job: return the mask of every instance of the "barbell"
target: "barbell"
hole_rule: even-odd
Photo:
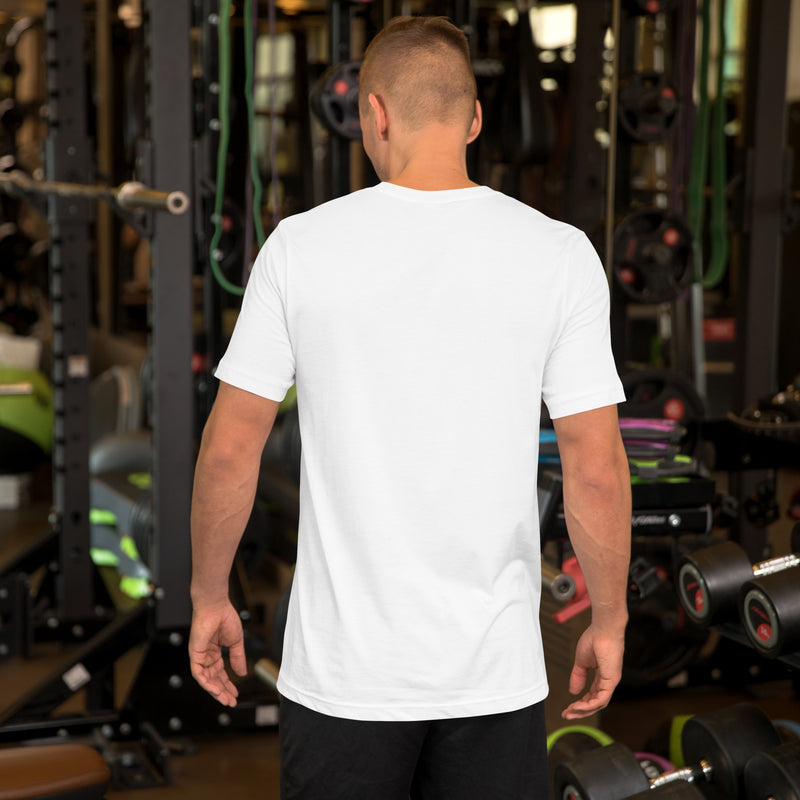
[[[157,211],[165,211],[174,215],[184,214],[189,206],[189,199],[184,191],[160,191],[152,189],[139,182],[129,181],[115,187],[99,185],[89,185],[59,181],[37,180],[16,169],[10,172],[0,172],[0,191],[13,195],[14,193],[52,195],[60,197],[93,200],[100,199],[114,201],[125,210],[147,209]]]

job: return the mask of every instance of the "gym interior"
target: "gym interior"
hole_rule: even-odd
[[[198,441],[215,396],[214,368],[226,349],[254,255],[281,219],[378,181],[361,148],[357,101],[359,61],[368,40],[394,15],[445,14],[466,32],[487,125],[468,153],[469,176],[587,232],[605,266],[611,293],[612,345],[627,397],[619,420],[631,469],[633,504],[628,628],[623,676],[610,707],[578,727],[560,720],[574,646],[591,613],[579,566],[570,551],[561,503],[558,446],[546,416],[540,432],[539,512],[543,562],[542,627],[550,687],[547,715],[554,798],[700,797],[757,800],[800,798],[800,159],[800,59],[800,0],[32,0],[1,0],[0,16],[0,798],[278,798],[277,675],[297,541],[300,442],[296,402],[290,392],[264,451],[255,505],[236,559],[230,590],[245,625],[249,665],[237,708],[220,707],[195,684],[188,670],[191,486]]]

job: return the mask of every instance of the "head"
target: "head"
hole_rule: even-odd
[[[477,92],[475,78],[472,70],[467,39],[463,32],[444,17],[398,17],[391,20],[375,37],[366,49],[359,75],[359,109],[363,126],[379,108],[387,115],[390,123],[411,134],[433,125],[461,129],[468,140],[476,137],[478,130],[469,138],[475,121]],[[369,136],[365,134],[365,146],[371,158]]]

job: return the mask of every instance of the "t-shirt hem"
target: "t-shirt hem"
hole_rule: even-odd
[[[511,712],[533,705],[545,699],[548,694],[548,686],[546,682],[516,694],[489,697],[461,702],[381,705],[358,705],[333,702],[297,689],[279,677],[277,688],[280,694],[287,699],[319,713],[334,717],[362,721],[387,721],[392,722],[463,718]]]
[[[550,417],[554,419],[625,402],[626,398],[621,385],[617,388],[611,389],[600,392],[595,392],[562,402],[552,403],[546,401]]]
[[[217,379],[236,387],[269,400],[280,402],[285,398],[287,392],[291,385],[285,387],[281,384],[265,382],[262,378],[257,378],[243,372],[220,363],[214,374]]]

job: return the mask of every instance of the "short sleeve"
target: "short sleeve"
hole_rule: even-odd
[[[584,234],[580,233],[573,241],[565,268],[564,304],[558,332],[548,355],[543,376],[542,395],[552,419],[623,402],[625,397],[613,358],[610,333],[610,304],[609,289],[605,273],[595,250]]]
[[[287,323],[286,306],[286,251],[279,227],[270,237],[259,253],[250,276],[243,300],[241,310],[229,345],[215,372],[215,376],[220,380],[268,399],[281,402],[295,379],[295,361]]]

